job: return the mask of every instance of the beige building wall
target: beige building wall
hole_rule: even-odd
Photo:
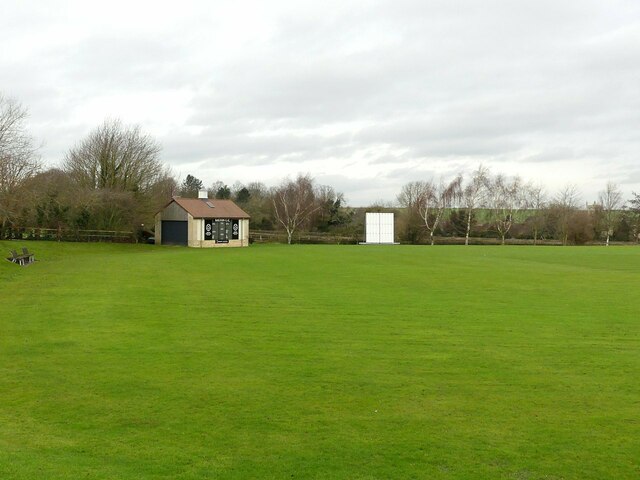
[[[229,240],[229,243],[217,243],[214,241],[204,241],[204,219],[200,218],[194,218],[174,201],[155,216],[155,245],[161,245],[162,241],[162,220],[175,221],[187,221],[188,246],[199,248],[216,248],[249,246],[249,219],[239,219],[240,232],[238,240]]]
[[[188,246],[193,247],[201,247],[203,231],[202,233],[203,226],[202,228],[203,219],[195,219],[188,213]]]
[[[155,215],[155,227],[154,234],[155,244],[157,245],[161,245],[161,228],[162,212],[163,211],[159,212]]]
[[[249,219],[241,219],[240,222],[240,236],[241,246],[249,246]]]
[[[198,218],[195,219],[189,215],[189,228],[188,226],[189,244],[190,247],[209,248],[243,247],[249,245],[249,219],[240,219],[239,223],[240,227],[239,238],[238,240],[231,240],[227,243],[217,243],[212,240],[204,240],[204,219]]]

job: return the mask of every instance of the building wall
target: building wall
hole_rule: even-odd
[[[155,228],[154,232],[155,244],[157,245],[161,245],[161,241],[162,237],[161,230],[162,212],[158,212],[155,216]]]
[[[188,247],[205,248],[241,247],[249,245],[249,219],[240,219],[239,223],[240,227],[239,240],[230,240],[229,243],[217,243],[214,241],[204,241],[204,219],[200,218],[194,218],[174,201],[155,216],[155,241],[156,245],[161,245],[162,241],[162,220],[175,221],[187,221],[188,225],[187,229],[188,233]]]
[[[172,202],[155,215],[155,231],[154,236],[156,245],[162,245],[162,220],[171,221],[187,221],[190,216],[184,209],[174,202]]]
[[[244,246],[248,246],[249,244],[249,219],[241,219],[240,222],[240,239],[243,247]]]
[[[227,243],[217,243],[211,240],[204,240],[204,219],[200,218],[194,218],[189,215],[189,219],[188,236],[189,240],[188,244],[190,247],[203,248],[245,247],[249,245],[249,219],[240,219],[240,231],[238,240],[231,240]]]
[[[162,210],[162,220],[175,221],[187,221],[189,216],[187,212],[175,202],[171,202],[166,208]]]
[[[214,241],[201,241],[198,247],[203,248],[220,248],[235,247],[239,247],[248,246],[248,244],[244,244],[241,240],[230,240],[229,243],[217,243]]]
[[[197,218],[194,219],[191,215],[189,215],[188,238],[188,245],[191,247],[201,247],[203,242],[203,219]]]

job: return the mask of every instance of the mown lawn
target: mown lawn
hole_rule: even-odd
[[[0,479],[200,479],[204,478],[435,479],[640,479],[640,248],[604,247],[253,246],[245,249],[208,250],[128,245],[38,243],[26,243],[40,261],[24,268],[0,261]],[[22,244],[0,242],[2,254]]]

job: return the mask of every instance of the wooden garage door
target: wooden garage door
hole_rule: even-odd
[[[187,245],[188,241],[188,221],[162,221],[162,226],[161,243],[164,245]]]

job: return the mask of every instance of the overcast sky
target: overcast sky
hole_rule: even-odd
[[[30,111],[30,130],[44,144],[40,152],[47,165],[58,165],[67,150],[108,117],[139,125],[163,145],[162,158],[179,178],[191,173],[206,182],[262,181],[271,186],[283,177],[305,173],[344,192],[350,205],[363,205],[378,200],[393,201],[404,182],[473,171],[481,162],[495,173],[515,174],[546,185],[550,194],[570,181],[578,186],[584,201],[593,201],[608,179],[618,183],[628,199],[632,190],[640,192],[640,1],[542,0],[245,1],[140,1],[80,2],[0,0],[0,92],[19,100]]]

